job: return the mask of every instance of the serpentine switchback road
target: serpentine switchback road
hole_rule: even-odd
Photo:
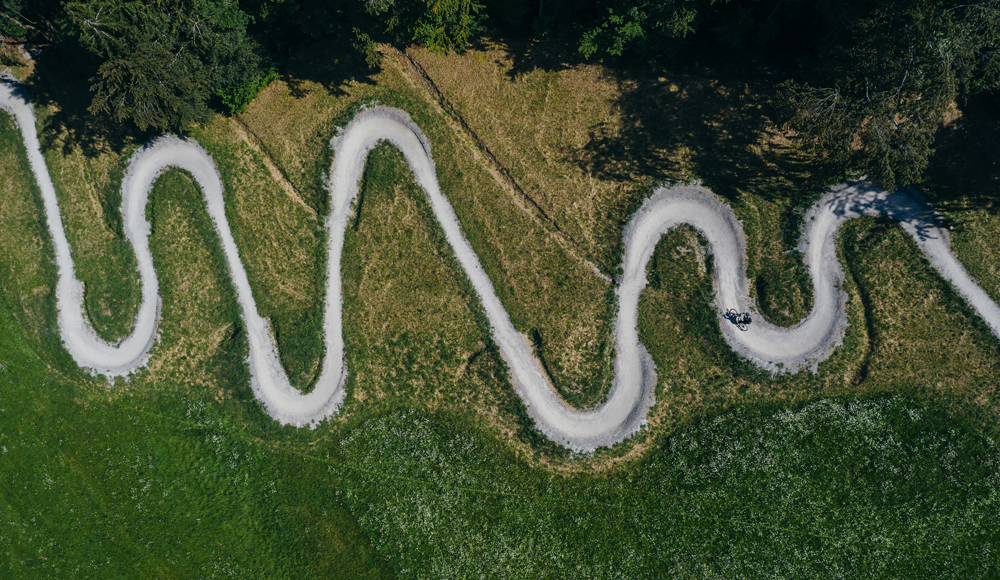
[[[0,81],[0,106],[14,116],[42,195],[48,227],[53,239],[58,267],[57,299],[58,321],[64,345],[79,365],[112,378],[126,375],[145,365],[157,332],[160,306],[157,277],[149,247],[150,226],[144,215],[152,182],[168,167],[184,168],[199,183],[227,259],[249,341],[249,363],[253,391],[270,415],[281,423],[314,426],[337,411],[345,398],[344,382],[347,374],[342,327],[341,261],[346,229],[368,152],[380,141],[389,141],[402,151],[485,309],[499,350],[510,371],[510,380],[540,432],[574,451],[589,451],[625,440],[640,429],[654,400],[657,370],[637,334],[639,292],[645,287],[648,262],[660,237],[673,227],[689,223],[708,239],[714,258],[715,305],[721,310],[753,311],[746,275],[745,237],[732,209],[709,191],[695,185],[656,190],[631,219],[624,234],[624,271],[616,282],[618,309],[614,323],[616,346],[613,384],[605,403],[584,412],[568,406],[555,392],[526,338],[515,329],[475,251],[464,236],[454,210],[440,189],[429,142],[405,112],[381,106],[363,110],[330,142],[335,154],[329,181],[331,212],[327,219],[329,252],[324,322],[326,357],[314,391],[305,395],[291,386],[279,360],[267,323],[258,313],[252,290],[225,215],[223,185],[214,161],[196,142],[164,135],[132,156],[122,187],[123,229],[137,256],[143,297],[132,335],[116,346],[96,337],[83,312],[83,286],[75,277],[71,250],[64,231],[55,191],[40,148],[33,109],[24,90],[15,81]],[[720,315],[720,326],[729,346],[759,366],[776,373],[814,369],[841,343],[847,325],[846,294],[841,288],[844,276],[836,256],[836,235],[846,220],[865,215],[886,215],[900,223],[937,269],[1000,337],[1000,309],[968,274],[951,252],[947,235],[937,227],[934,211],[913,191],[888,192],[862,181],[844,184],[831,190],[809,211],[800,247],[813,280],[814,308],[810,315],[793,328],[776,327],[758,316],[745,333]]]

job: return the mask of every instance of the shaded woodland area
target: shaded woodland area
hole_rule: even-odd
[[[354,63],[343,74],[361,79],[379,66],[375,43],[421,44],[440,51],[465,51],[484,30],[513,39],[546,39],[561,46],[566,60],[598,61],[613,70],[665,62],[697,68],[746,60],[748,54],[768,70],[776,111],[772,116],[831,167],[862,172],[887,187],[919,182],[933,153],[936,133],[951,109],[972,99],[991,108],[1000,102],[1000,0],[968,4],[953,0],[581,0],[484,0],[332,0],[0,0],[0,32],[6,40],[1,64],[15,65],[20,57],[10,46],[24,44],[51,74],[48,86],[35,91],[60,102],[60,111],[73,119],[82,140],[106,139],[115,133],[182,132],[213,112],[238,113],[272,80],[286,74],[300,45],[329,40],[340,58]],[[64,86],[78,86],[88,97],[64,104],[51,78]],[[540,66],[525,55],[524,66]]]

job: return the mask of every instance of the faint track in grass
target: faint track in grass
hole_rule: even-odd
[[[486,162],[487,168],[499,185],[516,199],[526,203],[525,210],[543,224],[555,239],[575,258],[579,260],[605,281],[612,282],[611,277],[600,269],[590,255],[583,249],[582,245],[564,230],[541,206],[538,202],[524,191],[506,168],[492,152],[486,144],[468,124],[461,113],[439,89],[426,70],[406,51],[402,51],[386,45],[385,51],[403,61],[404,66],[429,95],[431,100],[437,104],[447,117],[457,123],[463,133],[471,142],[471,146]]]
[[[318,216],[318,212],[306,202],[306,198],[279,164],[267,145],[260,137],[238,114],[234,114],[232,118],[244,138],[251,148],[259,151],[262,155],[265,166],[276,180],[295,202],[307,209],[311,213]]]

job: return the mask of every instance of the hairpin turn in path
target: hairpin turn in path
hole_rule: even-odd
[[[97,337],[84,316],[82,284],[75,277],[73,260],[37,134],[33,109],[23,89],[13,81],[1,81],[0,106],[16,119],[39,188],[58,264],[57,302],[58,322],[65,347],[79,365],[111,378],[131,373],[145,364],[157,332],[160,310],[159,286],[149,247],[150,226],[145,217],[148,193],[158,176],[170,166],[189,171],[200,186],[230,269],[249,343],[249,364],[253,391],[271,417],[286,424],[314,426],[337,411],[345,397],[344,382],[347,374],[342,327],[341,260],[346,230],[368,153],[379,141],[389,141],[402,151],[419,185],[423,188],[448,240],[485,309],[496,344],[509,369],[511,382],[538,427],[548,438],[576,451],[589,451],[625,440],[641,428],[654,401],[657,370],[639,338],[637,328],[639,295],[646,284],[647,264],[659,239],[672,228],[688,223],[707,237],[714,260],[715,303],[720,309],[720,326],[729,346],[759,366],[773,372],[794,372],[818,366],[841,343],[847,325],[846,294],[842,289],[843,274],[836,256],[836,235],[847,220],[864,215],[886,215],[900,223],[937,269],[1000,337],[1000,309],[969,275],[950,251],[947,234],[937,227],[934,211],[913,191],[891,193],[862,181],[836,186],[809,210],[800,247],[813,282],[814,306],[808,317],[792,328],[777,327],[758,316],[745,333],[721,317],[724,309],[754,310],[747,290],[745,241],[741,227],[730,207],[705,188],[690,185],[656,190],[637,211],[625,229],[623,271],[615,286],[618,308],[613,326],[616,344],[613,383],[605,403],[584,412],[568,406],[554,390],[526,338],[515,329],[475,251],[464,236],[456,214],[439,186],[429,141],[404,111],[379,106],[362,111],[331,142],[335,154],[329,180],[330,206],[324,335],[326,354],[315,389],[306,395],[292,387],[281,365],[266,321],[259,315],[249,282],[226,218],[222,182],[212,157],[195,142],[164,135],[132,156],[121,188],[124,232],[136,253],[143,295],[133,333],[116,347]]]

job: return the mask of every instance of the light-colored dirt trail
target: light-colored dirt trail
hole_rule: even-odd
[[[347,372],[343,340],[341,262],[345,234],[368,153],[380,141],[390,141],[403,153],[486,311],[497,346],[510,371],[511,382],[540,430],[553,440],[576,451],[588,451],[622,441],[640,429],[654,400],[656,371],[637,331],[639,295],[645,286],[648,262],[660,237],[673,227],[688,223],[704,233],[714,257],[715,305],[720,309],[754,310],[747,291],[745,239],[733,211],[709,191],[696,185],[657,190],[634,215],[625,231],[624,271],[616,285],[618,311],[614,324],[616,347],[613,385],[604,404],[583,412],[567,405],[551,386],[528,340],[514,327],[478,257],[463,234],[457,216],[439,186],[429,142],[405,112],[380,106],[360,112],[331,143],[336,155],[330,175],[331,214],[327,220],[329,252],[324,325],[326,356],[314,391],[305,395],[291,386],[280,362],[266,322],[260,315],[225,214],[222,182],[212,158],[196,143],[171,136],[162,137],[133,155],[123,183],[122,198],[125,234],[137,253],[143,299],[133,334],[116,347],[98,338],[84,317],[82,284],[75,277],[71,251],[64,232],[55,193],[40,149],[32,107],[16,82],[1,82],[0,106],[12,114],[20,128],[30,163],[42,193],[46,217],[54,243],[58,267],[57,308],[64,345],[79,365],[112,378],[132,372],[144,365],[157,332],[160,303],[157,278],[149,248],[150,224],[144,219],[148,193],[154,181],[168,166],[186,169],[200,185],[230,269],[249,342],[249,362],[253,391],[271,416],[282,423],[314,426],[337,411],[345,396],[343,385]],[[934,211],[913,192],[890,193],[861,181],[836,187],[808,212],[801,248],[814,283],[813,313],[792,329],[773,326],[758,315],[745,333],[720,315],[720,324],[728,344],[750,360],[772,372],[794,372],[815,367],[841,343],[847,323],[846,294],[842,289],[843,273],[836,257],[836,237],[843,222],[864,215],[889,215],[911,234],[933,264],[1000,337],[1000,310],[950,253],[947,235],[936,227]]]

